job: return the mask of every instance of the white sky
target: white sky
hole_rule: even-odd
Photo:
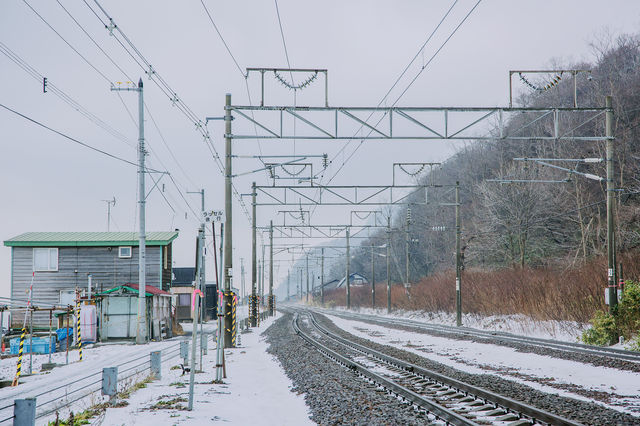
[[[484,0],[397,105],[424,106],[505,106],[508,101],[508,69],[545,68],[555,59],[567,62],[593,59],[588,44],[606,30],[613,34],[636,31],[640,23],[640,1],[548,1]],[[116,197],[111,230],[135,231],[136,169],[72,143],[0,108],[1,159],[0,176],[0,239],[5,240],[27,231],[106,231],[106,199]],[[453,1],[329,1],[319,2],[282,0],[278,2],[292,67],[329,68],[329,101],[334,106],[376,106],[439,21]],[[199,1],[176,2],[141,0],[100,2],[128,37],[198,117],[222,116],[225,92],[233,94],[233,104],[248,104],[245,82],[210,23]],[[6,0],[0,6],[0,41],[64,92],[136,144],[137,129],[108,82],[78,56],[20,0]],[[171,172],[182,191],[206,188],[206,209],[223,208],[223,181],[201,136],[151,81],[144,77],[146,103],[179,164],[172,158],[148,116],[145,125],[151,167]],[[105,132],[51,93],[42,94],[42,85],[4,56],[0,55],[0,103],[92,145],[135,162],[135,149]],[[286,63],[274,1],[207,2],[208,8],[241,67],[285,67]],[[450,143],[438,142],[367,142],[332,183],[337,184],[389,184],[392,162],[442,160],[454,151]],[[166,197],[176,211],[172,212],[157,190],[148,198],[147,230],[182,230],[173,250],[176,267],[193,263],[193,242],[198,224],[194,217],[185,220],[186,204],[168,179],[164,180]],[[112,81],[127,80],[70,19],[56,1],[27,0],[61,35]],[[81,0],[58,0],[121,68],[137,80],[143,73]],[[461,0],[390,98],[395,99],[423,63],[428,60],[476,1]],[[250,274],[250,226],[235,200],[234,209],[234,270],[238,281],[241,256]],[[292,143],[236,141],[235,154],[292,153]],[[346,156],[333,157],[343,142],[297,142],[296,152],[327,153],[334,161],[328,173],[332,175]],[[293,94],[267,77],[267,102],[278,105],[293,104]],[[349,207],[316,210],[316,223],[341,223],[347,220]],[[0,252],[0,294],[8,294],[10,283],[10,249],[3,246]],[[322,78],[297,98],[298,105],[322,105]],[[224,153],[223,122],[216,121],[209,126],[217,151]],[[252,179],[267,185],[265,173],[235,179],[239,192],[249,193]],[[137,120],[137,100],[134,93],[122,92],[122,99]],[[236,160],[233,171],[237,173],[259,167],[254,160]],[[254,104],[259,97],[258,78],[254,74],[248,82]],[[276,210],[259,209],[259,225],[266,225]],[[197,195],[185,195],[196,212],[201,204]],[[285,265],[276,269],[276,279],[286,276]],[[211,264],[207,279],[213,279]]]

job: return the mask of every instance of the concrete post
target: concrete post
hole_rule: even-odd
[[[159,351],[154,351],[150,353],[150,371],[152,376],[156,379],[161,379],[161,352]]]
[[[14,400],[14,417],[13,426],[34,426],[35,424],[36,402],[36,398],[28,398],[24,399],[18,399]]]
[[[226,94],[225,101],[225,224],[224,247],[224,302],[223,306],[224,310],[224,344],[225,348],[229,348],[233,347],[232,338],[233,320],[231,316],[228,312],[233,303],[231,292],[232,282],[232,267],[233,263],[232,238],[232,219],[233,215],[232,208],[232,131],[231,98],[231,94]]]

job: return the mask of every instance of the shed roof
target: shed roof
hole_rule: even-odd
[[[123,285],[117,286],[97,294],[98,296],[107,295],[114,292],[118,291],[122,289],[125,289],[135,294],[139,294],[139,288],[138,284],[128,283]],[[165,295],[170,296],[172,294],[153,286],[145,286],[145,296],[161,295]]]
[[[27,232],[10,239],[3,242],[5,246],[47,247],[82,246],[94,247],[97,246],[136,246],[139,244],[138,233],[132,232]],[[178,231],[171,231],[167,232],[146,232],[146,245],[153,246],[162,246],[167,245],[178,236]]]

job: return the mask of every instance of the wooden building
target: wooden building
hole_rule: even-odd
[[[28,232],[5,241],[3,245],[11,247],[11,298],[18,300],[26,300],[33,275],[33,304],[45,307],[52,305],[74,305],[76,288],[88,294],[88,276],[91,275],[93,294],[126,283],[138,283],[138,234],[131,232]],[[168,232],[146,232],[146,285],[169,291],[172,274],[172,242],[178,235],[177,231]],[[22,327],[24,309],[11,309],[11,327]],[[35,312],[34,317],[34,327],[48,327],[49,319],[47,312]]]

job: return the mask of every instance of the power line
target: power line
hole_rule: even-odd
[[[247,76],[242,70],[242,69],[238,63],[221,33],[214,21],[210,13],[203,0],[200,0],[203,7],[210,21],[218,35],[235,64],[238,70],[245,79]]]
[[[102,48],[94,39],[75,18],[62,4],[59,0],[55,0],[59,5],[67,14],[82,31],[93,43],[118,70],[131,81],[135,80],[127,74],[111,57],[110,55],[105,52]]]
[[[73,142],[95,151],[112,158],[136,167],[139,165],[135,163],[110,153],[94,147],[86,143],[67,135],[48,126],[15,110],[0,103],[0,106],[8,111],[13,113],[39,126],[44,128],[65,138]]]
[[[22,0],[43,22],[69,47],[79,56],[91,67],[108,82],[111,83],[110,79],[96,67],[83,55],[72,45],[52,26],[48,23],[46,19],[35,10],[26,0]]]

